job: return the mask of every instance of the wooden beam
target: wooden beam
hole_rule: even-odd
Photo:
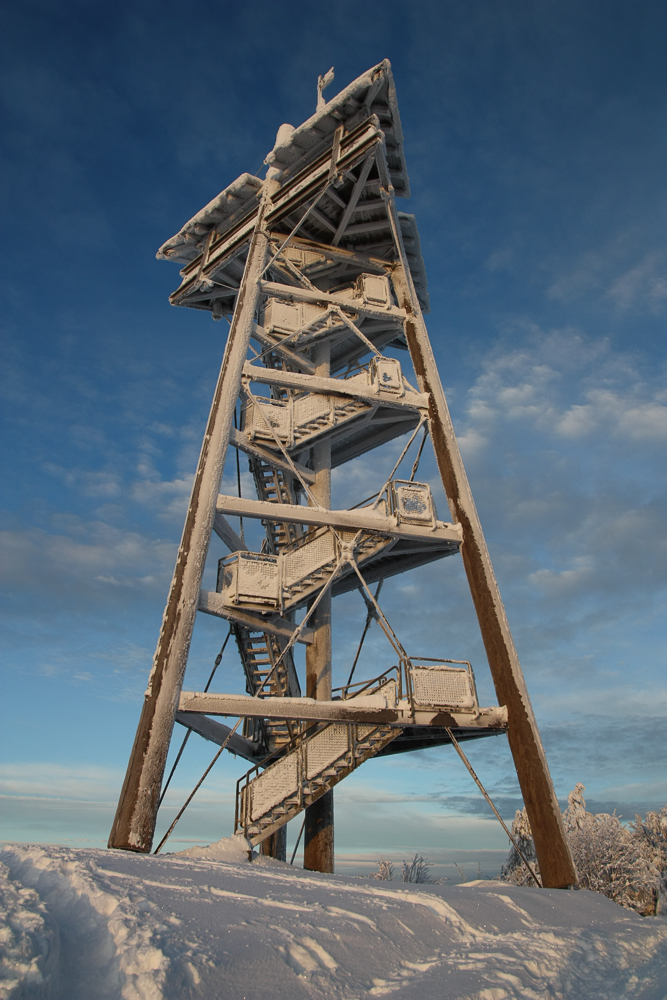
[[[316,208],[311,208],[308,212],[308,217],[315,220],[323,227],[331,232],[336,232],[336,225],[330,221],[325,215]]]
[[[151,850],[161,789],[177,704],[184,674],[196,616],[202,579],[216,511],[216,505],[237,398],[259,296],[259,280],[268,256],[268,234],[263,221],[271,203],[266,184],[245,266],[243,290],[239,293],[204,437],[173,577],[142,711],[109,841],[111,847],[147,853]]]
[[[350,225],[346,228],[346,235],[351,236],[384,230],[390,231],[391,227],[388,219],[383,219]]]
[[[339,294],[335,295],[324,292],[313,292],[307,289],[300,289],[290,285],[285,285],[262,280],[261,285],[261,291],[265,294],[271,295],[289,301],[299,301],[311,303],[325,307],[329,305],[335,305],[349,312],[382,320],[393,319],[402,324],[406,317],[406,313],[404,309],[393,307],[374,307],[360,299],[350,300]],[[389,230],[389,221],[386,226]]]
[[[372,403],[395,408],[399,410],[412,410],[427,409],[429,396],[406,389],[405,394],[401,397],[352,378],[346,379],[311,376],[296,372],[288,372],[256,365],[250,362],[246,362],[242,373],[253,381],[285,388],[299,389],[305,392],[316,392],[341,395],[355,398]]]
[[[282,345],[279,339],[275,339],[267,334],[263,327],[256,323],[253,323],[253,337],[262,345],[269,348],[285,358],[286,360],[295,365],[308,374],[314,374],[316,368],[308,359],[287,347]]]
[[[295,475],[293,469],[281,454],[277,453],[250,440],[245,432],[232,428],[230,434],[229,443],[240,450],[259,459],[291,476]],[[314,482],[314,475],[313,471],[300,463],[294,462],[294,467],[304,481],[310,485]]]
[[[338,245],[342,236],[359,200],[364,188],[371,169],[375,161],[374,153],[370,153],[362,165],[359,177],[355,183],[348,203],[342,215],[332,241],[332,245]]]
[[[306,697],[295,698],[275,697],[258,698],[247,695],[182,691],[178,710],[182,712],[249,718],[287,719],[295,721],[320,721],[403,726],[407,724],[458,728],[505,729],[507,725],[507,710],[503,707],[480,708],[477,713],[465,713],[455,709],[418,707],[413,711],[407,700],[392,707],[382,695],[361,696],[344,700],[318,700]]]
[[[178,711],[175,716],[176,722],[201,736],[205,739],[220,746],[226,743],[226,748],[229,752],[239,756],[253,763],[265,755],[256,744],[237,733],[232,732],[231,728],[212,719],[200,713]]]
[[[562,818],[524,677],[463,463],[436,363],[411,277],[387,170],[385,165],[381,172],[386,184],[386,198],[400,260],[394,271],[393,281],[398,300],[407,315],[405,333],[420,388],[430,396],[430,432],[441,477],[453,517],[463,528],[462,557],[499,702],[507,706],[509,717],[509,739],[518,778],[533,834],[543,885],[552,889],[577,883],[577,874],[564,830]]]
[[[201,612],[230,621],[237,622],[248,629],[271,634],[283,639],[288,640],[292,638],[296,628],[295,623],[281,617],[277,614],[268,616],[251,612],[226,603],[221,594],[216,592],[201,590],[197,607]],[[313,629],[305,626],[296,641],[309,646],[313,641]]]
[[[216,510],[213,525],[213,529],[218,536],[229,549],[232,552],[247,550],[247,547],[220,511]]]
[[[398,524],[394,516],[388,516],[370,508],[358,508],[351,510],[332,510],[309,506],[291,505],[223,495],[218,495],[216,510],[226,514],[282,522],[323,526],[382,534],[391,537],[437,542],[451,542],[459,545],[464,537],[461,526],[438,521],[434,529],[428,525]]]

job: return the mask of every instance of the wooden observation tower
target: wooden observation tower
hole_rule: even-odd
[[[423,317],[429,306],[416,219],[398,210],[395,199],[410,196],[400,121],[390,63],[384,60],[326,103],[321,92],[334,74],[319,79],[317,112],[300,127],[280,126],[265,180],[243,173],[163,245],[157,256],[182,264],[182,282],[170,301],[228,319],[230,328],[204,439],[154,662],[109,844],[112,848],[150,852],[174,722],[247,760],[252,769],[238,782],[236,828],[266,853],[284,858],[286,823],[305,809],[305,867],[333,872],[333,786],[370,758],[506,731],[534,836],[543,885],[557,888],[577,881],[533,712],[460,454]],[[454,555],[462,557],[500,706],[480,708],[469,664],[411,658],[377,602],[383,579]],[[372,497],[345,511],[331,509],[331,470],[401,436],[414,451],[430,438],[453,523],[439,521],[429,486],[394,468]],[[367,625],[376,618],[395,654],[373,680],[354,681],[332,692],[332,598],[358,588],[368,608]],[[198,613],[229,622],[245,677],[246,696],[184,689],[189,649]],[[257,491],[254,499],[219,493],[229,445],[247,458]],[[253,552],[228,518],[261,521],[265,538]],[[216,590],[202,590],[204,567],[211,541],[221,548]],[[300,683],[292,653],[296,643],[305,644],[305,692]],[[227,715],[244,723],[236,732],[216,719]]]

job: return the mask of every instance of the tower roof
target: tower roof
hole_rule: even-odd
[[[335,130],[342,124],[347,133],[374,115],[384,135],[386,154],[390,177],[396,196],[406,198],[410,195],[409,181],[403,150],[403,137],[393,77],[389,60],[384,61],[365,72],[329,101],[321,106],[312,117],[296,128],[281,126],[276,144],[267,158],[281,185],[315,160],[331,147]],[[264,182],[255,175],[243,173],[190,219],[178,233],[164,243],[157,253],[158,259],[166,259],[186,265],[201,253],[204,241],[211,229],[222,235],[256,207]],[[410,268],[423,309],[428,310],[426,274],[414,215],[399,213]]]

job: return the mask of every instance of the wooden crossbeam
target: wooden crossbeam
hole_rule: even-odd
[[[263,327],[256,323],[253,323],[253,336],[262,346],[270,348],[283,357],[292,364],[297,366],[303,371],[309,374],[314,374],[316,368],[308,359],[287,347],[282,345],[279,339],[275,339],[267,334]]]
[[[290,301],[306,302],[325,307],[329,305],[336,305],[349,312],[378,319],[394,319],[401,324],[407,315],[404,310],[396,307],[375,307],[361,300],[352,300],[339,295],[335,295],[324,292],[313,292],[309,290],[267,281],[261,281],[261,293],[275,296]],[[389,229],[388,222],[384,224]]]
[[[264,755],[264,751],[250,740],[232,731],[229,727],[214,720],[201,713],[177,711],[175,721],[190,730],[195,732],[203,738],[220,746],[225,745],[229,752],[239,756],[253,763]]]
[[[416,707],[414,711],[407,700],[392,708],[383,696],[373,695],[334,701],[318,700],[306,697],[295,698],[257,697],[242,695],[182,691],[178,710],[184,712],[250,718],[288,719],[295,721],[321,721],[404,726],[408,724],[456,728],[505,729],[507,725],[507,710],[503,707],[480,708],[476,713],[444,708]]]
[[[263,368],[246,361],[243,371],[244,376],[255,382],[312,392],[341,395],[360,399],[367,402],[395,408],[399,410],[420,410],[428,408],[428,396],[407,389],[403,397],[398,398],[390,393],[353,379],[326,378],[319,376],[310,376],[295,372],[287,372],[276,369]]]
[[[216,592],[202,590],[199,597],[198,610],[204,613],[238,623],[251,630],[271,634],[286,640],[291,639],[296,629],[296,625],[292,622],[277,615],[269,615],[255,614],[249,611],[225,603],[222,595]],[[309,646],[314,641],[313,630],[305,626],[296,641]]]
[[[295,468],[304,481],[311,486],[315,479],[313,471],[295,460],[292,466],[279,454],[250,440],[245,432],[232,428],[229,440],[230,444],[249,455],[258,458],[274,468],[279,469],[290,476],[294,475]]]
[[[230,496],[219,494],[216,506],[217,511],[230,515],[317,526],[327,526],[343,529],[368,531],[397,538],[418,539],[440,543],[445,542],[460,544],[464,537],[460,526],[438,521],[435,528],[425,525],[397,523],[395,517],[381,514],[376,508],[358,508],[351,510],[335,510],[306,506],[284,504]]]
[[[229,549],[232,552],[247,550],[247,547],[220,511],[216,511],[213,524],[213,529],[218,536]]]
[[[369,174],[375,161],[374,154],[369,154],[362,166],[359,177],[355,183],[348,203],[342,215],[332,241],[333,245],[338,245],[356,207],[365,185]]]

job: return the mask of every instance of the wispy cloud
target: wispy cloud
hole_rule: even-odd
[[[636,315],[662,315],[667,305],[667,252],[663,248],[646,251],[636,241],[636,233],[623,233],[615,237],[611,244],[603,249],[584,252],[573,268],[564,271],[554,279],[548,290],[548,297],[567,303],[578,301],[595,301],[610,308],[615,312],[626,314],[631,311]]]
[[[138,588],[142,589],[165,585],[175,557],[175,548],[172,542],[147,537],[135,531],[122,530],[101,522],[89,522],[72,516],[60,519],[59,530],[49,532],[43,529],[0,532],[0,549],[2,553],[2,581],[11,592],[26,590],[45,593],[49,588],[57,600],[65,599],[67,592],[85,593],[87,589],[102,586]]]

